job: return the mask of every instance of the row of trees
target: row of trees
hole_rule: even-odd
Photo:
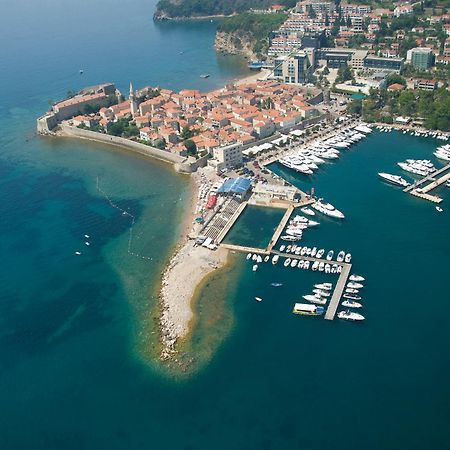
[[[371,90],[370,95],[362,101],[354,101],[349,104],[348,112],[352,114],[362,114],[364,120],[371,122],[381,122],[392,123],[394,117],[399,115],[403,116],[423,119],[425,127],[431,129],[438,129],[444,131],[450,131],[450,93],[445,87],[434,91],[423,91],[409,90],[390,92],[386,90]],[[401,83],[401,79],[396,81]]]

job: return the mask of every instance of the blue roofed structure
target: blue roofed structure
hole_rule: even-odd
[[[219,188],[218,193],[223,194],[235,194],[243,196],[247,193],[251,185],[251,180],[243,177],[237,178],[231,178],[225,181],[221,187]]]

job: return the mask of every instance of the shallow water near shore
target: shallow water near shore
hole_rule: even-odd
[[[30,2],[18,1],[1,7],[2,17],[0,57],[0,120],[0,218],[2,270],[0,274],[0,401],[4,414],[0,426],[0,447],[7,450],[114,449],[360,449],[446,449],[450,444],[446,430],[450,397],[448,348],[450,225],[449,192],[442,188],[444,214],[438,214],[432,206],[378,180],[377,171],[400,173],[394,162],[407,158],[428,157],[440,141],[400,135],[375,133],[324,168],[312,180],[286,172],[290,180],[305,190],[312,187],[347,215],[342,223],[322,218],[320,227],[305,234],[304,244],[352,251],[355,272],[365,276],[364,303],[365,324],[355,324],[294,316],[291,307],[316,283],[333,277],[263,263],[255,274],[243,255],[236,254],[228,276],[210,280],[197,305],[200,322],[191,346],[210,362],[190,378],[170,379],[140,356],[153,344],[152,290],[176,241],[187,191],[187,179],[174,174],[169,166],[92,143],[34,137],[34,118],[47,108],[47,99],[62,97],[68,89],[114,80],[124,92],[131,77],[136,86],[151,83],[177,87],[211,87],[246,71],[241,60],[215,58],[211,48],[215,24],[162,24],[153,29],[148,25],[154,1],[108,2]],[[133,229],[132,251],[146,259],[128,255],[130,219],[123,211],[135,215],[138,223]],[[112,206],[97,189],[97,176],[100,187],[120,210]],[[209,80],[200,80],[196,73],[211,72]],[[280,288],[269,286],[273,281],[283,283]]]

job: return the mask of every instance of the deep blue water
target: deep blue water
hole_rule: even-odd
[[[449,417],[448,355],[449,213],[437,214],[434,207],[378,180],[376,171],[396,171],[395,162],[408,157],[430,156],[436,141],[395,134],[375,134],[320,171],[312,180],[292,176],[290,180],[304,188],[313,187],[347,215],[343,223],[322,219],[320,228],[305,235],[305,243],[352,251],[355,270],[367,277],[364,299],[366,323],[359,325],[293,316],[292,305],[318,280],[326,280],[324,275],[264,264],[255,274],[243,256],[237,255],[228,277],[215,283],[228,286],[228,319],[231,330],[208,365],[188,380],[172,381],[147,362],[138,349],[152,345],[152,288],[176,239],[182,204],[187,194],[187,181],[163,164],[116,151],[105,146],[34,137],[35,117],[47,108],[47,100],[63,97],[67,90],[110,80],[125,90],[131,79],[137,87],[153,83],[175,88],[189,87],[212,88],[246,71],[242,61],[215,56],[212,50],[214,23],[153,24],[151,18],[154,0],[78,2],[47,0],[36,2],[21,0],[0,5],[0,236],[0,402],[3,413],[0,423],[0,448],[9,450],[112,449],[433,449],[450,447],[446,427]],[[102,188],[120,208],[136,216],[132,251],[149,259],[140,259],[127,254],[130,220],[96,191],[97,177]],[[208,303],[220,302],[214,282],[210,283]],[[271,281],[283,282],[283,288],[270,287]],[[199,79],[198,73],[211,73],[209,80]],[[200,315],[208,305],[206,301],[198,305]],[[91,246],[85,246],[84,234],[90,235]],[[264,297],[263,303],[254,302],[254,295]],[[202,325],[201,333],[216,333]]]

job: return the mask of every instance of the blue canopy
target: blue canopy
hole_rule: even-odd
[[[251,185],[251,180],[243,177],[237,178],[232,178],[225,181],[218,191],[220,193],[226,193],[224,194],[230,193],[243,195],[247,192]]]

